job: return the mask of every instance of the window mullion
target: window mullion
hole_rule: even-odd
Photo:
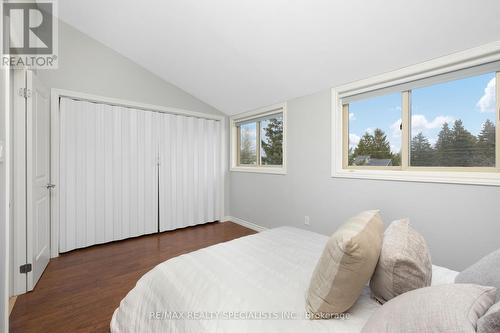
[[[349,157],[349,104],[344,104],[342,107],[342,115],[343,127],[342,125],[343,131],[342,136],[343,140],[342,155],[342,162],[343,168],[347,168],[348,167]]]
[[[402,121],[401,144],[401,167],[403,170],[408,169],[409,165],[410,151],[410,129],[411,123],[410,119],[411,119],[410,115],[411,111],[411,91],[403,91],[402,94]]]
[[[262,122],[258,121],[256,123],[256,150],[257,166],[261,166],[261,137],[261,123]]]
[[[496,126],[495,151],[495,166],[498,171],[500,171],[500,72],[496,72],[496,112],[495,110],[496,116]]]
[[[237,131],[236,142],[237,140],[236,155],[237,153],[236,158],[237,158],[236,165],[240,165],[241,163],[241,157],[240,159],[241,153],[241,127],[239,126],[236,127],[237,130],[236,133]]]

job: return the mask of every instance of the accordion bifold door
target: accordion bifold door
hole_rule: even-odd
[[[222,194],[221,136],[221,121],[167,114],[158,114],[159,152],[160,159],[159,176],[160,232],[198,224],[220,220],[221,216]]]
[[[222,200],[221,121],[130,108],[61,97],[60,101],[59,220],[59,253],[92,245],[219,220],[222,214]]]
[[[154,112],[77,100],[60,98],[60,214],[59,251],[64,252],[77,248],[158,232],[158,210],[157,151],[156,147],[157,137],[154,119]]]

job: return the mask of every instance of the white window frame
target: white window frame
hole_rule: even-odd
[[[393,86],[407,85],[412,88],[412,82],[424,80],[431,83],[434,77],[446,75],[452,78],[455,72],[469,70],[473,73],[476,67],[500,61],[500,42],[495,42],[471,49],[384,74],[338,87],[332,89],[332,131],[331,135],[332,145],[332,177],[384,180],[422,182],[483,185],[500,186],[500,123],[500,75],[497,69],[496,102],[496,167],[491,168],[487,171],[483,168],[474,168],[432,167],[408,167],[409,129],[403,126],[402,139],[402,167],[397,169],[391,168],[375,168],[369,167],[353,168],[346,165],[344,158],[348,144],[348,118],[343,107],[342,98],[378,91],[389,90]],[[402,117],[403,123],[408,124],[409,110],[403,110]],[[409,98],[407,93],[403,93],[403,98]]]
[[[287,162],[287,107],[286,103],[281,103],[243,113],[230,117],[230,159],[231,163],[230,167],[230,171],[259,173],[280,174],[287,174],[287,167],[286,169]],[[282,112],[283,122],[283,141],[282,145],[283,153],[283,160],[281,166],[244,165],[238,165],[238,144],[239,140],[238,135],[238,130],[236,124],[238,122],[259,118],[268,115],[277,114]],[[257,152],[257,157],[259,160],[259,152]],[[259,145],[257,145],[258,150]]]

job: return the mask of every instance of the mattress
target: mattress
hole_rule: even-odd
[[[115,310],[110,326],[113,333],[137,332],[183,332],[187,333],[216,332],[344,332],[349,333],[359,332],[370,316],[380,305],[371,298],[368,286],[351,309],[344,315],[336,319],[326,320],[308,320],[305,311],[306,293],[312,273],[328,237],[315,233],[291,227],[281,227],[212,246],[173,258],[160,264],[143,276]],[[433,266],[433,285],[453,282],[457,272],[438,266]]]

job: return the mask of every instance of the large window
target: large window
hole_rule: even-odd
[[[274,173],[285,173],[285,123],[286,119],[285,114],[286,110],[284,105],[279,105],[245,114],[231,118],[232,130],[232,162],[231,171],[238,171],[265,172]]]
[[[409,111],[408,124],[410,139],[408,143],[409,161],[408,166],[433,167],[495,167],[496,125],[496,72],[443,82],[400,92],[385,94],[379,96],[357,99],[342,105],[348,118],[348,167],[402,167],[401,152],[403,125],[402,116],[402,103]],[[409,96],[405,101],[404,95]]]
[[[478,64],[477,53],[471,53],[471,57],[458,65],[453,62],[448,73],[442,59],[337,88],[333,90],[333,125],[333,176],[361,178],[484,184],[489,185],[500,185],[500,135],[497,130],[499,123],[499,101],[500,61]],[[465,67],[468,61],[473,62],[474,66]]]

